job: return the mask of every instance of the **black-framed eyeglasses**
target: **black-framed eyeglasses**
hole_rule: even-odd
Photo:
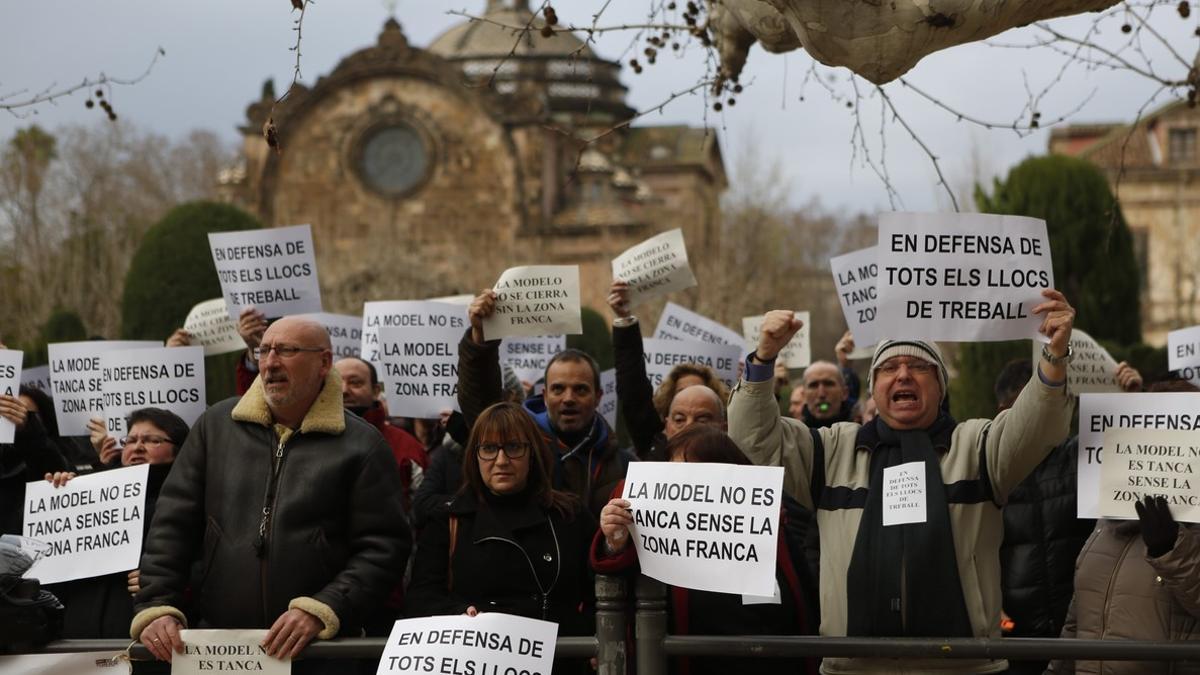
[[[510,441],[502,444],[492,443],[483,443],[478,446],[478,454],[479,458],[487,461],[496,460],[501,449],[509,459],[519,459],[525,456],[531,445],[527,442],[519,441]]]
[[[318,347],[314,347],[308,348],[289,345],[272,345],[253,348],[252,354],[256,360],[260,360],[267,356],[270,352],[274,351],[280,358],[289,359],[294,357],[301,352],[323,352],[326,348]]]

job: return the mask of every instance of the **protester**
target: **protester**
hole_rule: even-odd
[[[56,409],[52,398],[45,392],[32,386],[22,385],[19,389],[19,399],[28,411],[37,416],[48,440],[67,463],[67,469],[80,474],[89,473],[102,468],[99,457],[86,437],[65,437],[60,435],[58,426]]]
[[[883,340],[876,347],[867,382],[880,414],[869,426],[841,423],[812,431],[800,421],[780,417],[773,403],[770,380],[775,358],[801,326],[791,311],[770,311],[764,319],[756,351],[748,357],[745,380],[734,390],[730,407],[730,435],[755,463],[785,467],[785,490],[807,507],[816,507],[821,539],[821,635],[833,636],[896,637],[999,637],[1000,587],[998,552],[1002,530],[1000,508],[1013,488],[1067,435],[1073,400],[1064,386],[1074,311],[1060,292],[1047,289],[1033,312],[1043,318],[1040,331],[1049,338],[1037,370],[1012,407],[992,420],[957,422],[940,408],[947,389],[947,373],[938,347],[920,340]],[[925,522],[883,527],[884,474],[899,464],[921,462],[931,489],[922,490],[927,516]],[[1008,668],[1005,660],[909,660],[902,666],[915,672],[998,673]],[[895,672],[897,661],[871,658],[827,658],[822,666],[826,673]]]
[[[851,421],[854,403],[849,400],[849,390],[842,371],[837,365],[827,361],[815,361],[805,369],[800,386],[792,391],[789,409],[791,417],[802,420],[810,428],[828,427],[835,423]]]
[[[788,510],[781,508],[776,564],[776,581],[779,592],[779,603],[748,604],[738,595],[697,590],[673,586],[669,588],[671,635],[796,635],[815,634],[818,623],[816,586],[803,562],[803,542],[794,528],[788,528]],[[637,556],[629,528],[633,523],[629,501],[618,496],[609,501],[601,513],[600,530],[594,538],[590,556],[593,569],[600,574],[618,574],[636,571]],[[723,431],[709,425],[695,425],[673,436],[665,448],[672,461],[705,462],[744,465],[751,463]],[[716,675],[724,673],[775,673],[794,672],[817,673],[817,659],[807,659],[799,669],[794,659],[772,658],[710,657],[699,659],[681,657],[673,672],[688,675]],[[705,389],[696,385],[687,391]]]
[[[591,356],[577,349],[566,349],[551,357],[545,371],[545,388],[543,394],[525,400],[523,407],[534,420],[555,455],[554,481],[556,486],[580,497],[594,516],[605,506],[612,489],[624,476],[632,454],[619,449],[616,435],[597,410],[602,394],[599,367]],[[497,294],[491,289],[484,289],[472,302],[468,311],[470,327],[459,344],[458,398],[465,420],[471,427],[483,409],[503,399],[503,392],[499,355],[500,340],[484,340],[482,321],[495,312]]]
[[[519,404],[499,402],[480,413],[467,442],[463,467],[463,485],[445,513],[436,514],[421,532],[408,593],[408,610],[411,615],[476,614],[483,612],[502,612],[559,623],[559,635],[589,635],[594,631],[593,584],[587,569],[586,554],[597,525],[577,497],[552,486],[553,456],[539,427]]]
[[[313,639],[357,634],[368,613],[385,599],[404,571],[410,544],[395,461],[384,438],[369,424],[344,409],[340,380],[333,368],[329,333],[317,322],[295,317],[277,320],[265,332],[256,352],[260,374],[244,397],[227,399],[209,408],[195,424],[162,491],[158,509],[142,553],[140,590],[130,633],[162,661],[183,648],[178,629],[187,625],[184,611],[190,571],[198,561],[202,571],[190,594],[200,617],[200,628],[270,628],[263,644],[268,654],[291,660]],[[294,672],[319,672],[329,664],[310,661],[293,664]]]
[[[847,392],[847,402],[852,409],[860,400],[860,379],[851,364],[850,355],[856,350],[857,346],[851,331],[847,330],[841,337],[835,345],[835,354]]]
[[[18,390],[19,396],[0,395],[0,417],[15,425],[14,442],[0,445],[0,534],[22,534],[22,528],[26,483],[40,479],[46,472],[59,472],[68,470],[71,466],[50,438],[38,411],[29,409],[26,399],[32,402],[30,394],[33,390],[23,385]]]

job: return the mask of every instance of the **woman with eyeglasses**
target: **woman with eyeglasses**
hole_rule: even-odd
[[[133,596],[139,589],[139,571],[133,571],[55,584],[48,587],[65,606],[63,639],[122,639],[127,637],[129,625],[133,617]],[[160,408],[145,408],[134,411],[127,420],[128,435],[119,442],[120,467],[149,464],[145,506],[145,530],[149,529],[158,495],[179,449],[188,435],[189,427],[178,415]],[[107,451],[117,455],[118,440],[105,436],[102,440],[92,439],[97,452]],[[46,473],[45,478],[57,487],[65,486],[76,474],[72,472]]]
[[[463,485],[449,505],[448,512],[434,515],[420,534],[405,611],[410,616],[465,614],[472,616],[485,612],[504,612],[558,623],[560,635],[591,635],[594,627],[593,590],[586,554],[597,525],[576,497],[553,488],[552,463],[548,448],[531,417],[516,403],[498,403],[486,409],[477,419],[464,450]]]

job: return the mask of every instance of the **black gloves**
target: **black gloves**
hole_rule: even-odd
[[[1135,508],[1141,524],[1141,533],[1147,549],[1148,557],[1157,558],[1169,552],[1173,549],[1180,527],[1171,514],[1165,498],[1147,495],[1142,502],[1135,502]]]

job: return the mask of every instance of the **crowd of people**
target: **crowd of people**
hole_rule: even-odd
[[[147,530],[138,570],[49,586],[65,605],[64,638],[134,638],[162,662],[183,650],[181,628],[268,628],[263,645],[271,656],[295,659],[313,639],[386,634],[397,617],[503,612],[556,622],[561,636],[594,633],[594,574],[637,574],[630,502],[622,498],[626,469],[634,460],[783,466],[785,498],[780,506],[775,601],[748,603],[741,596],[675,587],[669,590],[670,631],[675,634],[976,638],[1011,636],[1154,640],[1200,640],[1200,541],[1192,525],[1177,522],[1165,500],[1149,497],[1137,504],[1137,520],[1093,522],[1076,518],[1078,439],[1071,434],[1074,398],[1066,381],[1075,311],[1060,292],[1049,290],[1035,310],[1048,343],[1036,361],[1013,361],[996,378],[997,414],[991,419],[954,420],[947,404],[950,375],[937,344],[920,340],[883,340],[874,348],[863,388],[849,358],[856,347],[848,332],[836,345],[837,362],[814,361],[793,385],[776,358],[801,326],[791,311],[770,311],[732,392],[706,365],[681,364],[655,389],[647,378],[641,331],[625,282],[614,281],[609,293],[618,403],[631,446],[626,448],[600,413],[600,368],[589,353],[567,348],[550,359],[537,395],[499,360],[499,341],[484,339],[482,324],[495,310],[496,294],[484,289],[467,308],[470,325],[459,344],[458,397],[461,410],[433,419],[390,419],[375,365],[354,357],[334,361],[329,335],[317,322],[293,316],[272,321],[249,308],[237,325],[249,349],[237,365],[238,396],[210,406],[191,429],[171,412],[149,407],[132,414],[120,443],[97,421],[89,438],[60,437],[51,400],[36,388],[0,398],[0,415],[17,426],[15,442],[0,446],[0,524],[3,533],[20,533],[24,483],[42,479],[61,487],[81,473],[148,463]],[[732,672],[877,673],[1183,673],[1187,666],[1165,662],[1011,662],[1001,659],[824,658],[807,660],[679,658],[672,667],[685,675]],[[926,521],[884,527],[884,475],[894,466],[924,464]],[[1121,363],[1116,378],[1124,391],[1195,391],[1179,379],[1146,385],[1135,369]],[[293,672],[342,672],[335,663],[304,658]],[[167,346],[188,344],[192,338],[181,329]]]

